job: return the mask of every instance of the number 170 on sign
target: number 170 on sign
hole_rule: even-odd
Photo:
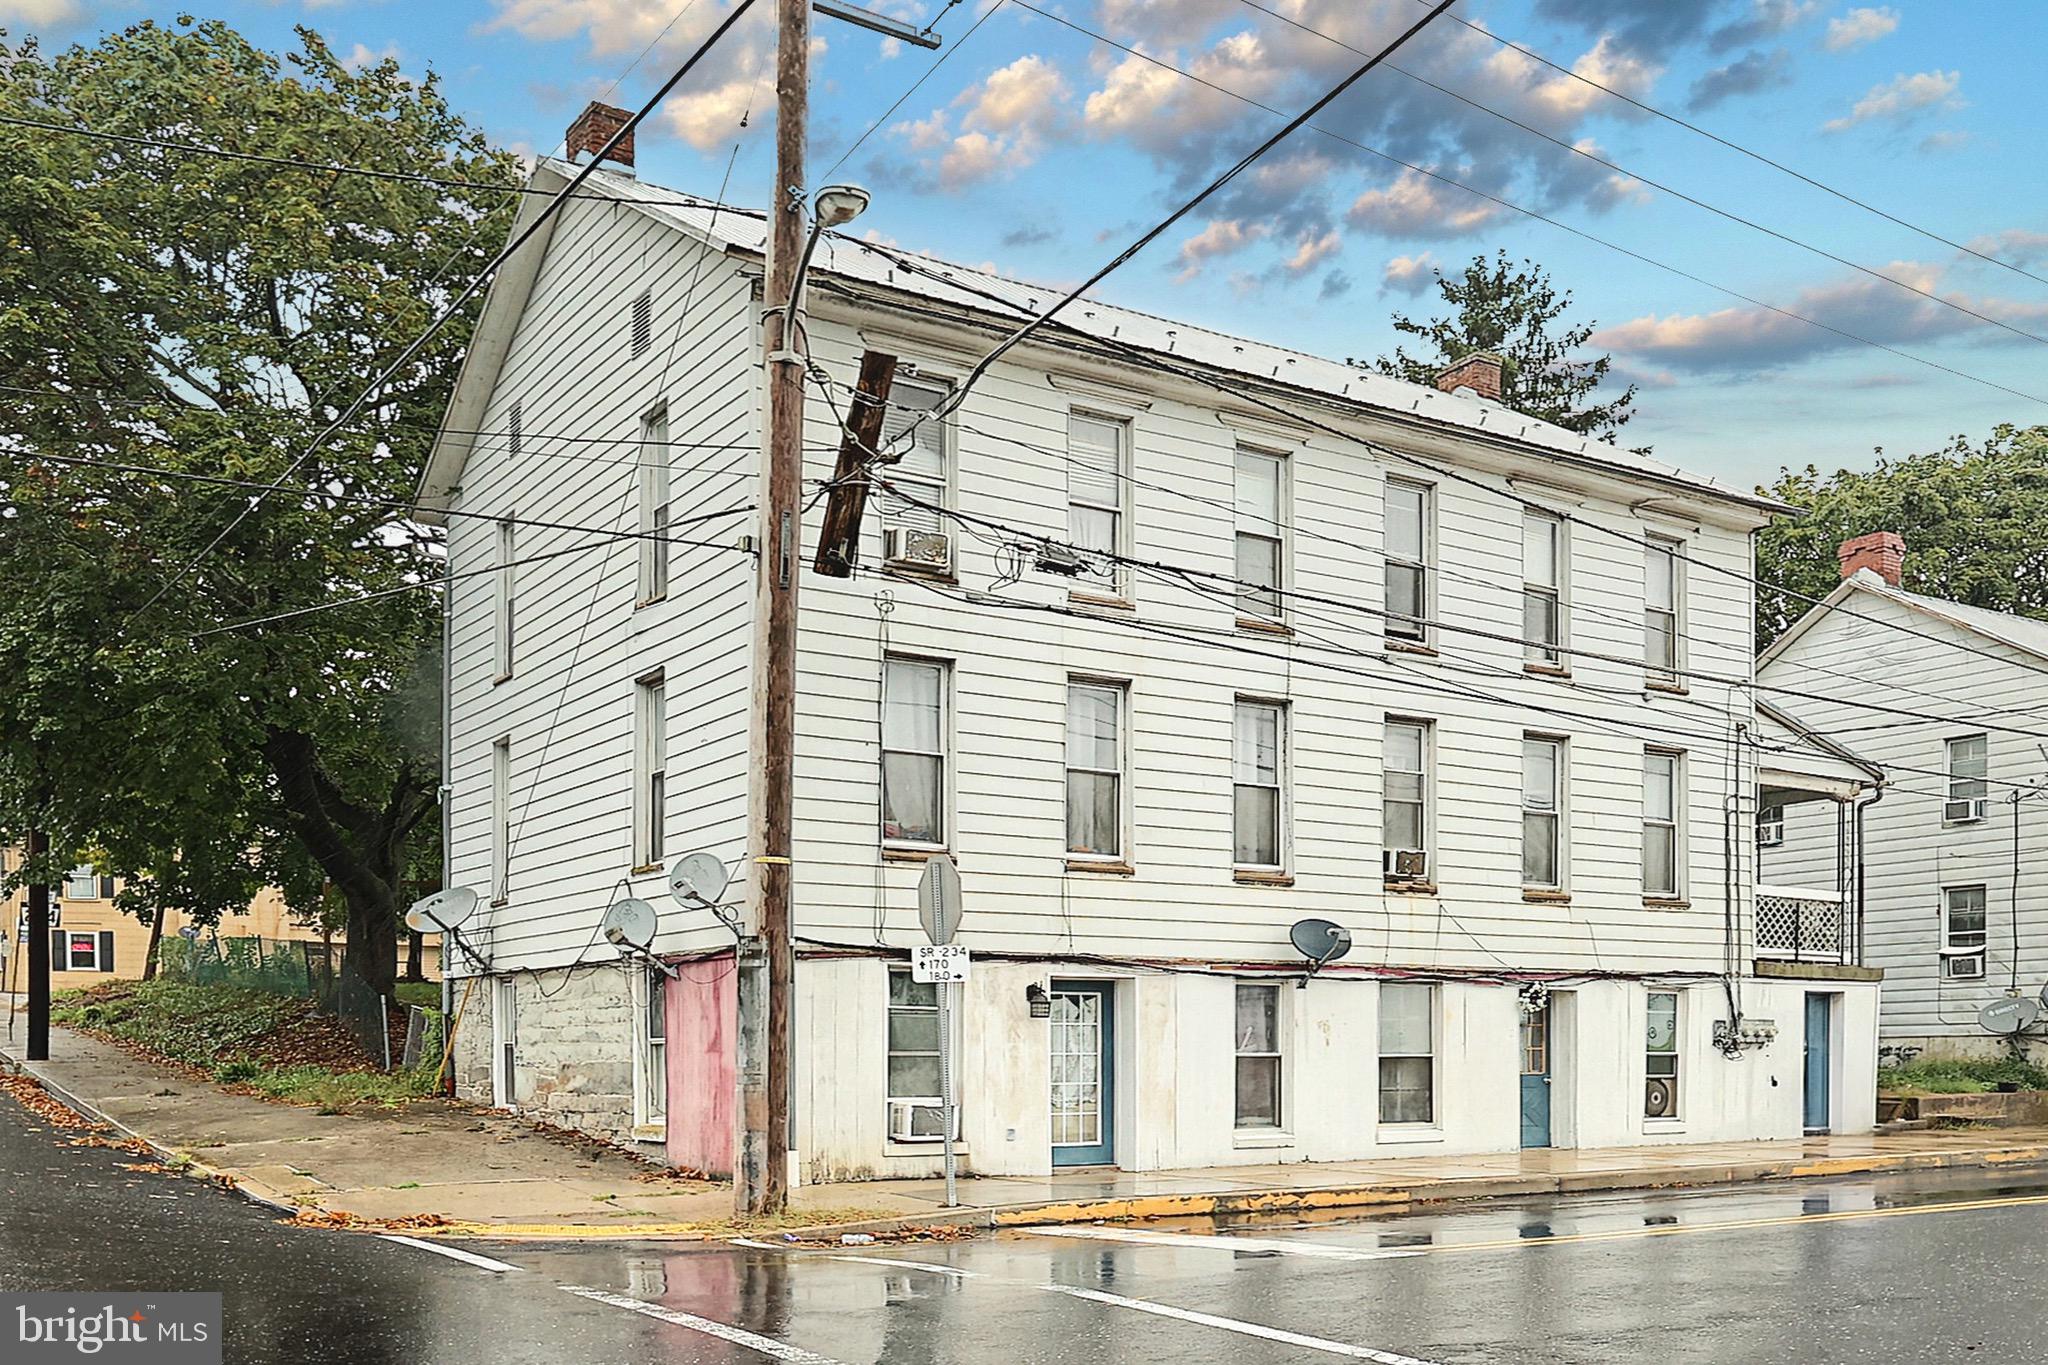
[[[921,983],[965,982],[969,975],[969,955],[966,947],[956,944],[941,945],[918,945],[913,948],[912,969],[913,980]]]

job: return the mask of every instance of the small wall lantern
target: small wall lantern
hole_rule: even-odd
[[[1044,987],[1034,981],[1027,986],[1026,995],[1031,1018],[1049,1018],[1051,1014],[1051,999]]]

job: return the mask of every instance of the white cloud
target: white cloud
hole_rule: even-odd
[[[1210,223],[1199,233],[1185,240],[1181,245],[1179,258],[1183,267],[1181,278],[1185,280],[1199,273],[1208,261],[1241,251],[1266,234],[1266,226],[1258,224],[1248,225],[1235,219],[1218,219]]]
[[[979,85],[964,91],[952,102],[958,113],[958,132],[953,129],[951,109],[935,110],[925,118],[898,123],[892,130],[936,175],[936,189],[957,192],[1003,172],[1013,173],[1037,160],[1048,134],[1062,131],[1062,111],[1070,91],[1057,66],[1038,54],[1028,54],[989,74]]]
[[[1411,171],[1405,171],[1388,186],[1367,191],[1357,197],[1346,213],[1348,223],[1362,231],[1392,237],[1453,237],[1472,232],[1506,213],[1499,205],[1473,197],[1443,183]]]
[[[1332,229],[1318,234],[1312,231],[1303,233],[1297,240],[1296,250],[1282,265],[1288,274],[1299,275],[1309,272],[1340,251],[1343,244],[1342,236]]]
[[[1937,71],[1897,75],[1891,81],[1874,86],[1854,105],[1848,115],[1823,124],[1823,131],[1840,132],[1872,120],[1898,121],[1933,106],[1956,107],[1955,93],[1960,83],[1959,71]]]
[[[397,61],[401,59],[401,51],[395,42],[387,43],[381,48],[373,50],[361,42],[356,42],[348,53],[340,57],[341,64],[353,70],[361,71],[380,64],[386,60]]]
[[[1968,244],[1972,250],[2018,264],[2027,264],[2048,259],[2048,233],[2023,229],[2009,229],[1972,239]]]
[[[1537,106],[1557,118],[1576,118],[1601,101],[1613,98],[1594,86],[1603,86],[1640,99],[1647,94],[1660,73],[1658,68],[1641,58],[1620,48],[1608,35],[1603,35],[1594,46],[1572,63],[1572,72],[1583,80],[1559,74],[1538,82],[1530,93]]]
[[[1878,40],[1896,31],[1900,21],[1898,13],[1889,7],[1857,7],[1840,16],[1829,20],[1824,41],[1827,50],[1837,52],[1849,50]]]
[[[83,17],[85,9],[77,0],[0,0],[0,22],[17,22],[27,25],[40,25],[53,26],[70,22]]]
[[[1026,54],[986,77],[963,117],[963,126],[1002,133],[1017,133],[1040,125],[1054,115],[1059,104],[1067,95],[1066,82],[1056,66],[1037,54]]]
[[[1381,292],[1413,297],[1419,296],[1432,286],[1440,273],[1439,262],[1432,252],[1425,251],[1412,256],[1398,256],[1388,260],[1382,270]]]

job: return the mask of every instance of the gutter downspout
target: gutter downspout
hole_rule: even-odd
[[[1881,778],[1866,800],[1859,800],[1854,805],[1852,824],[1854,924],[1855,962],[1850,965],[1865,966],[1866,892],[1865,839],[1865,813],[1882,800],[1887,790],[1886,780]]]
[[[444,584],[443,597],[441,681],[441,769],[439,791],[442,855],[442,887],[450,887],[452,877],[452,679],[451,656],[453,587]],[[437,1080],[438,1093],[454,1095],[453,1037],[454,990],[451,972],[450,933],[440,935],[439,960],[442,979],[441,1003],[443,1060]]]

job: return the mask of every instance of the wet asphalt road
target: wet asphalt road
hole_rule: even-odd
[[[621,1362],[948,1365],[953,1362],[1238,1365],[1352,1359],[1456,1365],[1466,1362],[2033,1362],[2048,1357],[2048,1178],[2024,1186],[1994,1174],[1768,1185],[1687,1194],[1536,1200],[1409,1217],[1162,1225],[1011,1234],[953,1243],[817,1251],[646,1245],[459,1245],[516,1267],[502,1274],[373,1236],[280,1227],[272,1214],[206,1184],[123,1167],[137,1159],[120,1151],[72,1146],[10,1100],[0,1097],[0,1288],[224,1291],[227,1360],[241,1362]]]

